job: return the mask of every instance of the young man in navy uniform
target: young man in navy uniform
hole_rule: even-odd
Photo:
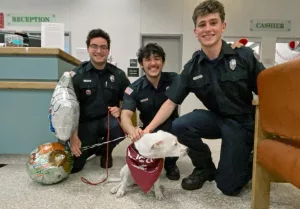
[[[170,86],[177,74],[173,72],[162,72],[165,61],[165,51],[157,44],[150,43],[138,50],[138,61],[145,73],[145,75],[138,79],[127,88],[124,95],[121,117],[121,124],[123,128],[128,134],[132,141],[138,140],[142,135],[142,129],[134,127],[131,120],[137,108],[140,112],[140,118],[145,128],[151,121],[161,106],[167,99],[165,93],[166,89]],[[176,164],[177,158],[165,158],[165,164],[166,176],[171,180],[177,180],[180,178],[180,174]],[[171,132],[172,121],[178,117],[178,111],[175,107],[168,119],[153,131],[162,130]]]
[[[252,106],[253,92],[257,93],[257,87],[256,80],[259,73],[266,68],[255,58],[252,48],[242,47],[234,50],[225,42],[221,38],[226,26],[224,7],[219,1],[213,0],[206,0],[199,4],[194,10],[193,19],[195,26],[194,32],[200,43],[202,49],[193,54],[191,60],[186,63],[182,72],[166,92],[168,99],[162,106],[153,120],[144,130],[145,133],[150,132],[164,122],[172,113],[178,104],[181,104],[189,93],[192,91],[208,110],[195,110],[175,120],[172,126],[172,131],[178,138],[181,143],[189,147],[189,155],[195,167],[191,175],[183,179],[182,184],[182,188],[188,190],[200,189],[205,181],[210,181],[215,180],[218,188],[226,195],[233,196],[238,195],[252,177],[252,164],[251,153],[253,149],[254,135],[254,122],[255,108]],[[217,170],[212,160],[210,149],[200,138],[213,139],[222,138],[221,152],[219,164]]]
[[[89,146],[97,143],[106,141],[108,130],[108,118],[109,116],[109,140],[124,136],[124,132],[122,130],[118,121],[117,121],[120,116],[120,109],[119,104],[123,99],[123,95],[126,88],[130,83],[124,72],[122,70],[111,64],[107,63],[107,58],[109,54],[111,41],[109,35],[104,31],[100,29],[94,29],[88,33],[86,42],[90,59],[90,61],[81,63],[81,65],[72,71],[73,77],[73,83],[76,95],[80,105],[80,116],[78,129],[74,131],[74,132],[70,139],[70,143],[72,152],[75,155],[72,173],[80,171],[84,166],[87,158],[92,155],[95,154],[101,155],[100,166],[105,169],[106,165],[106,161],[108,161],[108,168],[112,167],[113,163],[112,154],[114,147],[121,141],[110,143],[108,151],[109,155],[108,160],[106,157],[106,145],[101,147],[81,152],[80,148],[83,146]],[[99,140],[104,137],[103,141]]]

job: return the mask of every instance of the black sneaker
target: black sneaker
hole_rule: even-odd
[[[166,173],[167,178],[170,180],[177,180],[181,177],[180,176],[179,170],[176,164],[175,166],[169,167],[165,167]]]
[[[106,153],[104,153],[101,155],[100,166],[102,168],[106,168],[106,159],[107,159],[106,157]],[[113,161],[111,153],[109,153],[108,158],[108,168],[111,168],[113,165]]]
[[[192,173],[187,177],[183,179],[181,185],[183,189],[188,190],[193,190],[200,189],[206,181],[213,181],[215,176],[215,171],[211,170],[203,169],[199,169],[195,168]]]
[[[81,168],[75,168],[73,167],[70,173],[73,174],[77,173],[83,169]]]

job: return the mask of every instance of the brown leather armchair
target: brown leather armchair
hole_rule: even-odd
[[[258,91],[259,101],[254,99],[254,105],[256,105],[255,139],[254,150],[252,190],[252,209],[268,209],[270,197],[270,182],[288,182],[300,189],[300,59],[272,67],[260,73],[257,80],[258,84]]]

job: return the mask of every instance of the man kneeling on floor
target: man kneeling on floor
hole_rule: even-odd
[[[174,120],[172,127],[172,133],[177,136],[179,141],[183,144],[189,147],[189,155],[195,168],[190,176],[183,179],[182,184],[182,188],[188,190],[200,189],[203,185],[205,181],[210,181],[215,180],[218,188],[226,195],[233,196],[238,195],[252,177],[252,164],[251,153],[253,149],[254,135],[254,123],[255,107],[252,106],[253,92],[257,93],[257,88],[256,79],[258,75],[265,67],[255,58],[254,53],[251,48],[245,47],[238,48],[233,50],[221,37],[226,27],[224,7],[219,1],[213,0],[206,0],[196,7],[193,15],[193,19],[195,27],[194,31],[196,36],[201,44],[202,50],[195,52],[191,60],[184,66],[184,70],[177,78],[166,92],[168,99],[162,106],[150,124],[144,129],[144,133],[150,132],[164,122],[178,105],[182,103],[188,94],[192,91],[201,101],[208,110],[195,110]],[[217,170],[212,160],[210,148],[200,138],[213,139],[222,138],[221,152],[219,164]]]
[[[158,44],[150,43],[138,50],[138,60],[145,73],[146,74],[134,82],[126,89],[124,96],[121,117],[121,124],[123,128],[128,134],[132,141],[138,140],[142,135],[142,129],[134,127],[131,120],[137,108],[140,112],[140,118],[144,126],[147,126],[151,121],[161,106],[167,99],[165,92],[177,75],[175,72],[162,72],[165,61],[165,52]],[[169,157],[165,159],[165,164],[166,176],[171,180],[177,180],[181,177],[179,171],[176,165],[177,157]],[[173,120],[178,117],[178,109],[174,107],[174,109],[165,123],[159,126],[155,131],[160,130],[170,132]]]
[[[109,54],[111,41],[109,35],[101,29],[94,29],[89,32],[86,42],[88,51],[90,57],[90,61],[81,63],[79,66],[72,71],[73,77],[73,83],[76,95],[80,105],[80,116],[78,129],[74,131],[70,139],[71,149],[74,156],[74,165],[71,173],[75,173],[83,169],[87,159],[94,154],[101,155],[100,166],[105,169],[107,161],[107,168],[113,167],[112,151],[120,141],[109,143],[109,147],[106,151],[106,145],[81,152],[81,147],[90,146],[105,141],[109,130],[109,140],[112,140],[121,137],[125,135],[118,122],[118,119],[121,111],[119,107],[120,102],[123,98],[124,91],[130,83],[124,72],[124,71],[109,63],[107,63],[107,58]],[[108,157],[107,159],[106,152],[108,152]]]

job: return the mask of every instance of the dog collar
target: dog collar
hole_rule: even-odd
[[[130,170],[132,176],[135,182],[140,188],[144,193],[148,193],[149,191],[152,187],[159,177],[163,168],[164,160],[163,158],[159,159],[147,158],[142,156],[137,152],[132,143],[128,146],[127,151],[126,158],[126,162]]]

